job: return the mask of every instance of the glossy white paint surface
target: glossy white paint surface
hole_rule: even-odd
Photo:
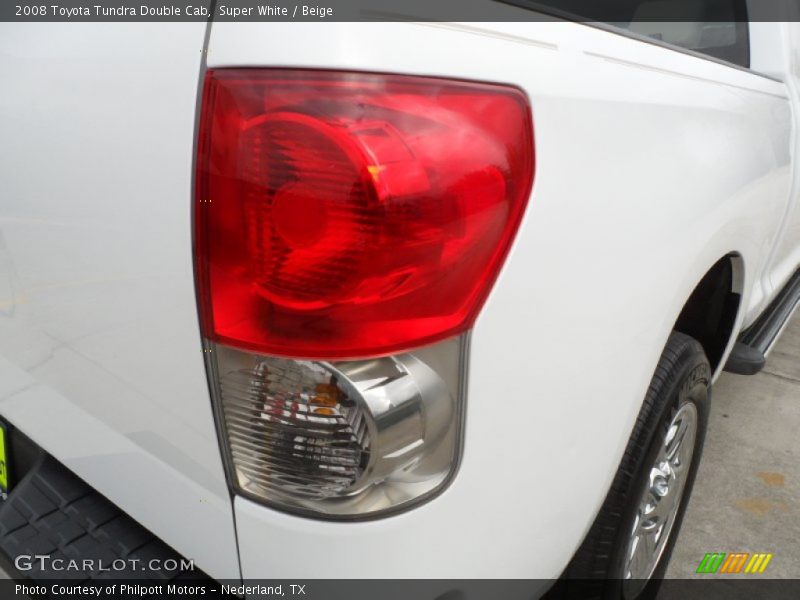
[[[469,578],[551,578],[560,573],[589,527],[611,481],[662,347],[687,297],[711,265],[730,252],[741,255],[743,307],[737,327],[754,316],[775,291],[778,268],[792,271],[799,260],[791,213],[792,89],[784,83],[597,29],[572,23],[460,24],[214,24],[208,49],[209,67],[268,66],[393,72],[500,82],[519,86],[531,97],[538,163],[533,195],[516,243],[472,335],[463,463],[452,485],[437,499],[400,516],[361,523],[331,523],[295,517],[237,498],[231,507],[217,444],[204,373],[193,288],[190,209],[192,144],[203,25],[17,25],[0,29],[0,78],[13,93],[0,93],[0,182],[0,413],[150,529],[215,577],[237,576],[234,511],[243,573],[247,578],[404,577]]]
[[[4,24],[0,25],[0,286],[0,413],[115,503],[211,575],[230,578],[239,576],[231,505],[220,458],[208,394],[194,298],[190,223],[193,139],[199,71],[205,32],[204,24]]]
[[[794,272],[800,259],[800,202],[795,201],[788,203],[783,221],[781,236],[774,249],[767,275],[774,289],[780,289]],[[783,76],[789,94],[795,107],[800,107],[800,54],[797,49],[800,48],[800,23],[796,22],[773,24],[761,24],[761,26],[771,25],[776,31],[773,37],[781,40]],[[794,111],[795,127],[792,132],[792,140],[793,156],[800,156],[800,136],[797,129],[798,112]],[[795,168],[791,198],[800,198],[800,170]],[[796,7],[791,17],[796,20],[800,18],[800,7]]]
[[[607,490],[668,333],[695,285],[718,259],[732,252],[742,256],[744,306],[760,306],[773,292],[763,277],[789,201],[791,112],[786,88],[782,83],[724,65],[578,24],[214,24],[210,39],[209,66],[275,66],[382,71],[502,82],[519,86],[530,96],[534,118],[537,170],[532,200],[510,257],[472,334],[464,460],[451,487],[430,503],[398,517],[357,524],[319,522],[282,514],[237,497],[235,504],[244,577],[336,577],[549,578],[559,575],[585,534]]]

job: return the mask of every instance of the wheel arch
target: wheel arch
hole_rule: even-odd
[[[695,338],[703,346],[713,371],[717,371],[733,336],[738,317],[742,307],[742,298],[744,286],[744,262],[740,254],[732,251],[715,262],[702,277],[684,304],[674,326],[675,330]]]

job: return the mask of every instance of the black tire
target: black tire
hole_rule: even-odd
[[[679,532],[699,464],[708,421],[710,398],[711,368],[701,345],[691,337],[673,331],[660,359],[612,486],[590,531],[565,572],[565,579],[559,587],[565,598],[627,599],[655,597],[665,572]],[[624,581],[625,559],[641,497],[650,476],[650,471],[663,442],[673,414],[686,402],[692,402],[697,412],[697,429],[693,453],[677,513],[662,553],[651,578],[638,584]]]

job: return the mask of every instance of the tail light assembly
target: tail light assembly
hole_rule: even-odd
[[[534,164],[532,122],[526,96],[515,87],[430,78],[311,70],[257,69],[213,69],[206,74],[198,140],[195,208],[195,247],[199,306],[213,396],[231,480],[238,493],[277,508],[326,518],[362,518],[390,514],[435,495],[450,480],[458,462],[463,417],[467,335],[493,285],[518,228],[531,189]]]

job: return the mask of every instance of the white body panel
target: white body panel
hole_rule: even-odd
[[[292,516],[228,495],[203,368],[193,285],[190,210],[192,145],[204,25],[32,27],[0,33],[0,81],[10,82],[12,93],[0,94],[0,182],[0,413],[130,514],[215,577],[237,576],[234,512],[242,576],[247,578],[408,577],[445,578],[551,578],[560,575],[592,521],[609,486],[662,348],[688,296],[712,264],[732,252],[742,257],[736,283],[743,298],[736,331],[777,292],[768,264],[792,271],[800,259],[786,216],[791,213],[793,118],[786,84],[722,64],[575,23],[457,24],[267,24],[213,24],[208,47],[208,67],[270,66],[391,72],[509,83],[526,91],[532,105],[537,163],[533,194],[512,251],[471,336],[464,454],[456,479],[440,497],[399,516],[359,523],[324,522]],[[773,262],[781,234],[785,260]]]
[[[205,30],[204,24],[69,24],[5,26],[0,30],[0,110],[2,199],[0,203],[0,414],[165,541],[216,577],[239,577],[231,505],[216,438],[201,349],[194,292],[191,235],[191,185],[196,96]]]
[[[768,78],[586,26],[568,23],[484,24],[402,24],[214,25],[210,39],[209,67],[266,65],[396,72],[517,84],[529,95],[533,113],[537,168],[532,199],[512,252],[472,334],[465,447],[461,469],[449,489],[431,503],[397,517],[358,524],[316,522],[275,512],[240,498],[235,499],[243,577],[302,577],[313,563],[315,577],[550,578],[559,576],[591,523],[610,484],[661,351],[683,305],[708,268],[729,252],[741,254],[745,266],[743,306],[763,303],[773,292],[761,280],[789,201],[791,113],[785,85]]]
[[[773,289],[778,289],[783,286],[796,269],[800,259],[800,202],[795,201],[788,203],[782,226],[782,234],[774,249],[770,265],[765,275],[769,277],[770,283]],[[759,24],[762,28],[771,25],[780,35],[773,35],[782,43],[780,47],[781,53],[773,52],[777,55],[774,60],[775,70],[781,70],[785,85],[795,107],[800,107],[800,56],[797,51],[791,51],[800,45],[800,23],[793,22],[778,24]],[[800,137],[797,130],[797,120],[792,133],[792,142],[793,156],[800,156]],[[795,199],[800,198],[800,172],[795,168],[791,198]],[[797,111],[794,119],[798,118]]]

